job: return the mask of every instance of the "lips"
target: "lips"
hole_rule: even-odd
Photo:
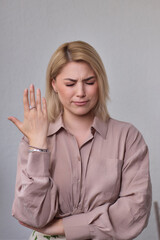
[[[87,104],[89,102],[87,101],[74,101],[73,103],[78,106],[83,106]]]

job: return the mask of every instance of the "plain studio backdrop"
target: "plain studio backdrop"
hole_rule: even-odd
[[[22,135],[13,124],[8,121],[7,117],[13,115],[23,120],[23,110],[22,97],[24,88],[28,87],[32,82],[37,87],[41,88],[44,95],[46,67],[51,56],[58,46],[66,41],[81,40],[88,42],[98,51],[104,63],[108,76],[110,87],[110,101],[108,106],[110,114],[113,118],[133,123],[142,133],[150,149],[150,165],[153,190],[153,201],[160,201],[160,178],[159,174],[160,168],[159,160],[160,152],[160,106],[159,108],[160,86],[159,66],[160,60],[160,0],[0,0],[0,95],[1,99],[0,104],[0,179],[0,240],[18,240],[27,239],[31,231],[21,226],[11,215],[11,209],[14,196],[18,145]],[[154,211],[153,206],[148,226],[137,239],[142,240],[157,240],[158,238]]]

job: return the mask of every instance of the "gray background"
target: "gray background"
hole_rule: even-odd
[[[160,0],[0,0],[0,113],[0,159],[1,163],[0,172],[0,240],[13,239],[27,239],[31,231],[24,228],[11,216],[11,208],[14,195],[14,190],[16,171],[17,152],[18,144],[22,135],[18,131],[6,118],[12,114],[22,120],[23,116],[22,94],[24,89],[33,83],[44,91],[46,67],[52,54],[61,43],[74,40],[83,40],[88,42],[96,48],[103,60],[109,79],[111,100],[109,104],[109,110],[112,117],[122,120],[131,122],[142,132],[150,150],[150,164],[153,189],[153,200],[160,200],[160,179],[159,175],[160,135],[160,129],[159,125],[160,115],[159,101],[160,91],[159,69],[160,55]],[[151,216],[148,227],[137,239],[146,240],[154,240],[158,239],[154,212],[152,208]]]

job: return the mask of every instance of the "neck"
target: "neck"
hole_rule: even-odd
[[[64,124],[69,131],[73,133],[76,131],[82,131],[84,132],[89,130],[93,122],[94,116],[93,114],[89,114],[81,116],[73,115],[68,114],[64,112],[63,117]]]

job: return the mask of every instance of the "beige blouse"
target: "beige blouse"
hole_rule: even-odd
[[[94,239],[92,240],[126,240],[134,238],[140,233],[147,224],[151,205],[151,188],[149,172],[148,149],[144,140],[140,132],[131,124],[115,120],[111,118],[105,122],[95,117],[88,138],[84,144],[79,148],[75,137],[66,130],[63,124],[61,115],[55,123],[50,123],[48,134],[48,153],[28,152],[28,143],[25,137],[21,141],[19,149],[16,186],[13,207],[13,216],[24,223],[37,227],[41,227],[47,224],[54,218],[63,218],[66,240]]]

